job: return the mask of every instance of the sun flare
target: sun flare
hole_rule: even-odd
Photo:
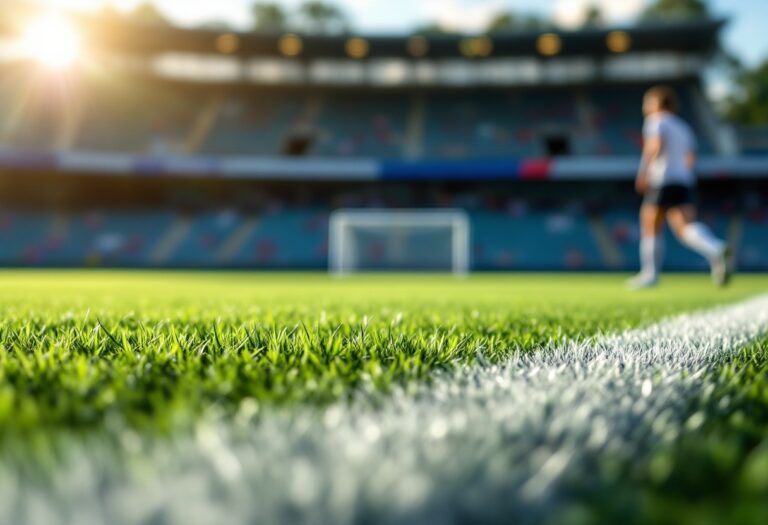
[[[52,15],[31,22],[22,35],[21,48],[25,55],[52,69],[63,69],[72,65],[80,55],[81,47],[81,41],[78,33],[71,23],[64,18]]]

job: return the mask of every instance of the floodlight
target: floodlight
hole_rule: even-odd
[[[557,34],[551,33],[546,33],[539,37],[536,44],[538,52],[542,55],[547,56],[553,56],[559,54],[562,49],[562,40]]]

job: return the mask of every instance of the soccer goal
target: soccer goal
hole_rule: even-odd
[[[468,215],[462,210],[340,210],[333,213],[330,218],[329,263],[330,271],[336,274],[343,275],[355,272],[378,271],[416,271],[449,272],[459,275],[467,274],[470,269],[470,225]]]

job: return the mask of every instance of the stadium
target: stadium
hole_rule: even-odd
[[[0,26],[0,523],[28,524],[85,523],[764,523],[768,518],[768,167],[768,127],[747,127],[725,120],[707,90],[709,72],[722,56],[722,34],[732,21],[718,16],[462,34],[449,32],[261,31],[141,23],[128,17],[8,8]],[[728,245],[737,276],[722,290],[709,282],[709,263],[666,228],[660,287],[630,293],[623,282],[639,268],[641,235],[635,182],[644,148],[643,101],[650,87],[669,85],[679,99],[679,114],[697,138],[697,200],[701,222]]]

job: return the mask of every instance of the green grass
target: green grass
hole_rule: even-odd
[[[362,387],[384,391],[393,385],[427,380],[438,370],[479,361],[498,362],[516,350],[531,351],[553,339],[588,337],[601,332],[618,331],[678,312],[737,300],[768,289],[768,279],[757,276],[742,276],[730,290],[715,290],[704,276],[668,276],[662,288],[638,294],[624,291],[621,276],[513,275],[485,275],[463,280],[432,276],[368,276],[339,281],[323,275],[306,274],[74,272],[3,272],[0,281],[0,433],[46,427],[99,428],[108,420],[120,420],[133,427],[165,430],[193,421],[209,408],[232,415],[245,399],[268,405],[323,404],[349,396]]]
[[[516,351],[535,352],[552,340],[584,339],[649,323],[669,315],[737,301],[768,291],[768,276],[740,276],[729,290],[715,290],[704,275],[667,276],[659,289],[638,293],[624,291],[622,275],[480,275],[464,280],[424,275],[368,276],[342,280],[311,274],[187,273],[8,271],[0,273],[0,454],[0,476],[33,487],[55,477],[67,460],[61,449],[74,442],[115,443],[114,460],[119,464],[126,437],[161,438],[188,433],[208,414],[235,420],[244,408],[267,407],[278,411],[311,410],[366,390],[386,394],[394,386],[428,382],[438,371],[464,365],[500,362]],[[575,506],[563,508],[559,516],[568,522],[677,523],[764,523],[768,489],[768,339],[744,350],[710,375],[708,388],[690,408],[690,413],[707,413],[704,424],[657,451],[647,464],[627,466],[626,474],[596,472],[593,486],[604,487],[594,493],[585,492]]]
[[[650,460],[625,477],[622,484],[615,487],[609,503],[603,494],[596,495],[591,506],[602,510],[598,512],[602,521],[629,523],[687,523],[699,525],[717,525],[723,523],[768,523],[768,338],[763,338],[730,358],[721,368],[711,371],[707,379],[709,386],[687,410],[687,415],[706,414],[701,427],[681,434],[671,445],[659,448]],[[637,510],[631,518],[626,515],[627,507]]]

